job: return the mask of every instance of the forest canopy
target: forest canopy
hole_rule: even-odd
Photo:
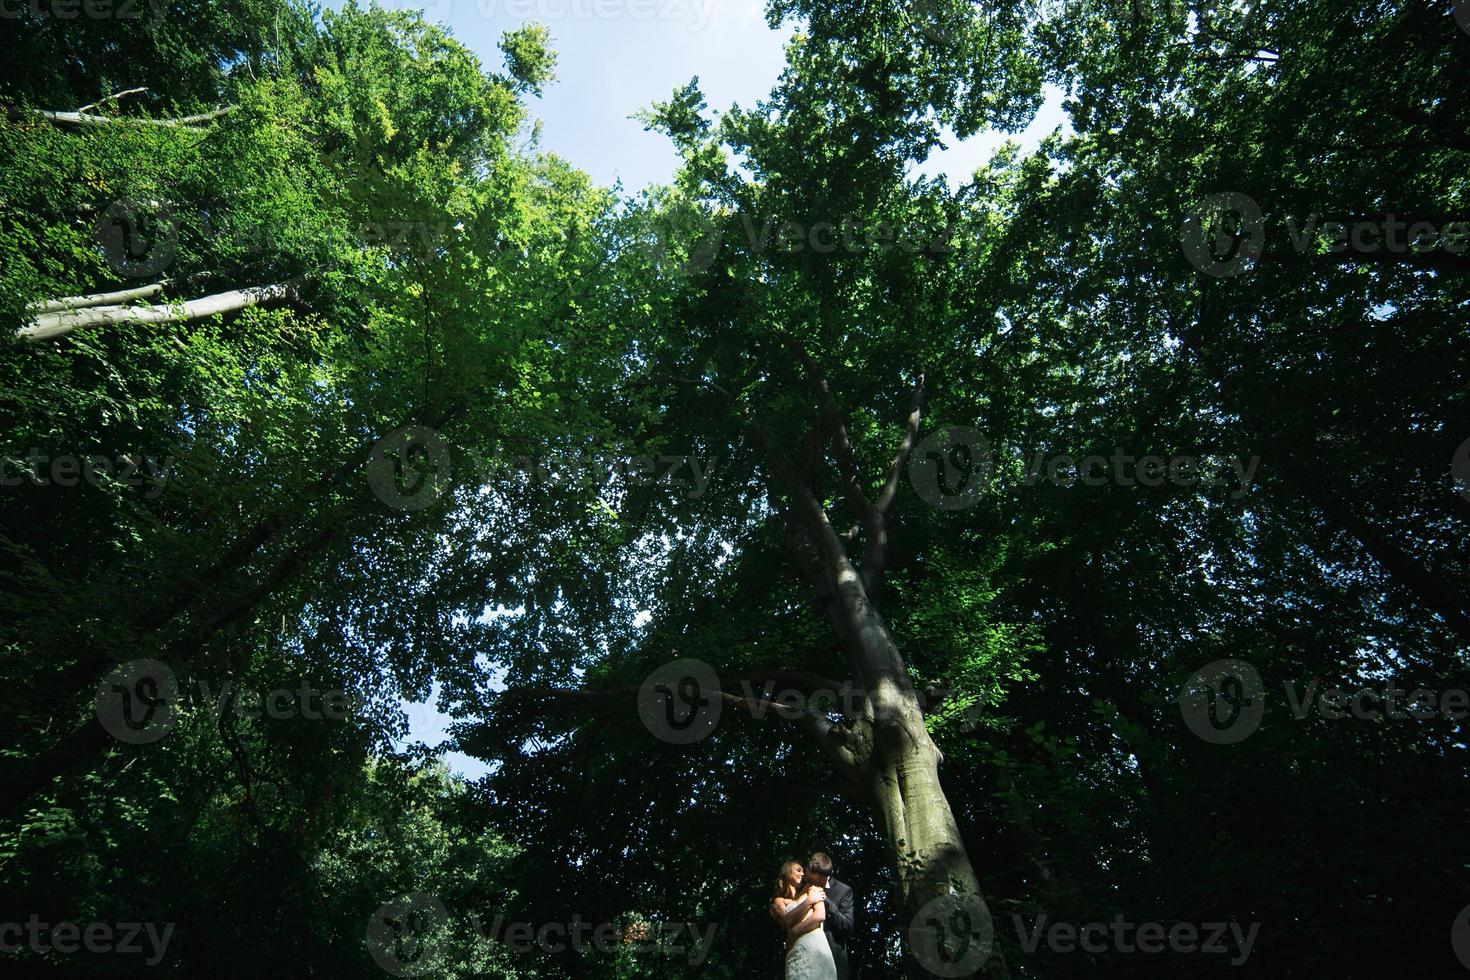
[[[668,182],[608,188],[537,142],[537,100],[559,68],[550,30],[532,25],[505,34],[492,64],[422,13],[373,5],[153,0],[131,18],[44,1],[2,8],[11,52],[0,78],[0,492],[0,964],[30,976],[782,977],[785,945],[767,910],[782,862],[825,851],[857,899],[845,950],[854,977],[1354,977],[1381,963],[1433,977],[1470,969],[1470,877],[1464,847],[1470,624],[1470,4],[1445,0],[769,0],[766,22],[792,30],[780,77],[755,105],[713,106],[695,77],[638,114],[678,155]],[[1009,138],[963,181],[922,169],[947,146],[997,132]],[[425,744],[404,709],[429,700],[454,721],[445,744]],[[1018,138],[1050,98],[1067,122],[1028,147]],[[451,750],[485,765],[474,779],[445,763]]]

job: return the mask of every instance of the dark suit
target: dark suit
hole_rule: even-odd
[[[852,888],[833,877],[829,877],[827,886],[826,915],[823,928],[836,964],[838,980],[850,980],[847,946],[854,924],[854,894]]]

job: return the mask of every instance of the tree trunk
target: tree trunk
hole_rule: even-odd
[[[889,857],[905,949],[905,975],[911,978],[981,977],[1009,980],[1005,959],[993,946],[995,928],[938,773],[943,756],[926,729],[920,698],[876,601],[887,555],[887,512],[917,431],[922,379],[905,423],[905,432],[876,502],[867,500],[855,477],[855,462],[838,412],[816,364],[793,342],[825,405],[824,416],[833,433],[848,502],[866,533],[861,571],[855,563],[813,488],[816,465],[797,466],[778,448],[747,406],[718,385],[705,383],[734,404],[757,446],[765,453],[790,505],[788,541],[797,567],[814,590],[865,696],[856,716],[836,724],[815,708],[776,713],[796,723],[832,763],[841,784],[872,808]],[[582,703],[601,697],[597,691],[554,692]],[[773,481],[766,487],[774,507],[781,508],[782,495]],[[744,704],[746,699],[722,688],[709,693]],[[810,454],[820,440],[808,439]]]
[[[905,940],[905,975],[911,978],[975,976],[1007,977],[1004,959],[993,950],[994,925],[938,773],[943,755],[927,733],[917,691],[902,668],[879,678],[868,698],[871,753],[864,763],[878,825],[886,840],[895,883],[899,920]],[[869,623],[860,633],[889,652],[895,667],[902,666],[885,623]]]
[[[866,693],[853,750],[860,782],[866,785],[889,850],[906,946],[905,970],[908,977],[1008,976],[1002,957],[993,954],[993,924],[938,774],[943,755],[927,733],[918,695],[882,615],[870,600],[868,589],[873,577],[859,574],[813,493],[798,484],[794,499],[811,543],[806,568],[820,571],[832,606],[829,612]]]
[[[919,374],[900,442],[875,500],[868,499],[857,477],[858,467],[834,393],[820,367],[795,337],[783,339],[805,371],[820,404],[820,419],[831,441],[845,500],[864,536],[861,572],[831,522],[813,483],[819,469],[820,429],[807,440],[808,459],[798,466],[775,443],[748,406],[717,385],[710,386],[734,403],[757,447],[767,456],[776,480],[768,487],[772,501],[778,501],[777,483],[782,484],[790,503],[790,542],[799,569],[817,594],[865,694],[860,716],[847,726],[831,725],[810,711],[799,716],[847,784],[859,786],[869,799],[889,851],[905,944],[905,974],[912,978],[985,976],[998,980],[1009,977],[1003,958],[993,948],[994,926],[939,777],[942,755],[927,732],[918,694],[877,604],[887,558],[887,518],[920,424],[924,380]]]

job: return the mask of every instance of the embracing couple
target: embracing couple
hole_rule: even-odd
[[[799,861],[787,861],[781,869],[770,911],[786,937],[784,980],[849,980],[847,942],[852,930],[854,901],[852,888],[832,877],[833,865],[827,854],[817,851],[804,866]]]

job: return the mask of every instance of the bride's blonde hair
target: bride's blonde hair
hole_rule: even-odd
[[[796,897],[796,890],[786,882],[791,868],[804,869],[800,861],[790,860],[782,864],[775,888],[774,897],[786,898],[791,899]]]

